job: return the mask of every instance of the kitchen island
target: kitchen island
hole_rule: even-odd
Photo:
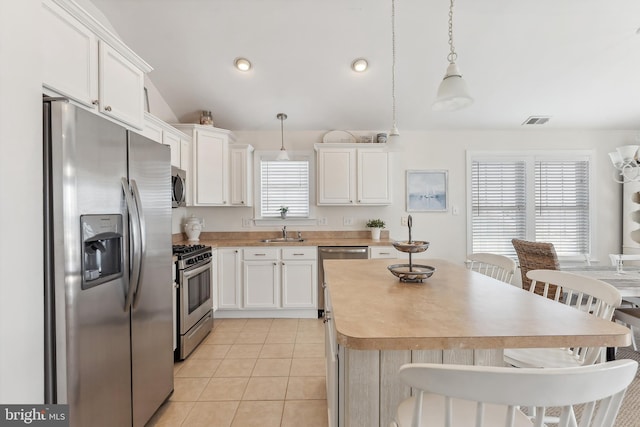
[[[387,265],[407,262],[402,260],[333,260],[325,262],[328,307],[327,338],[327,395],[331,426],[388,426],[399,402],[410,395],[410,389],[399,382],[397,372],[401,364],[413,362],[449,363],[503,366],[502,355],[504,348],[591,346],[625,346],[630,344],[629,330],[617,324],[599,319],[565,306],[443,260],[422,259],[418,262],[436,267],[436,272],[422,283],[402,283],[387,270]]]

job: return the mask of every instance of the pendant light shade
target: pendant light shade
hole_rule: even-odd
[[[436,111],[454,111],[473,104],[473,99],[469,94],[467,85],[460,72],[456,63],[452,61],[447,68],[445,76],[438,89],[436,101],[432,104],[432,109]]]
[[[436,100],[432,105],[433,111],[455,111],[473,104],[473,99],[469,94],[466,83],[463,79],[456,63],[457,55],[453,41],[453,10],[454,0],[450,0],[448,27],[448,42],[450,51],[447,57],[449,64],[443,80],[438,88]]]
[[[281,161],[286,161],[290,160],[289,156],[284,146],[284,140],[283,121],[287,119],[287,115],[283,113],[278,113],[276,117],[281,121],[281,148],[279,153],[276,158],[276,160]]]

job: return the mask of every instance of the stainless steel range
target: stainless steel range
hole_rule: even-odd
[[[213,328],[213,309],[212,280],[213,269],[212,256],[212,247],[203,245],[173,245],[173,253],[177,257],[176,282],[178,286],[178,311],[177,316],[178,346],[176,352],[176,358],[183,361],[202,341]]]

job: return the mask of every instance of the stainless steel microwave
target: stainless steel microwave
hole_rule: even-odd
[[[186,171],[172,166],[171,171],[171,182],[172,204],[172,208],[182,207],[186,206]]]

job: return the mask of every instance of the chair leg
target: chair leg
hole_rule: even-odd
[[[629,325],[631,332],[631,338],[634,351],[638,351],[638,350],[635,337],[635,330],[634,326],[630,325]]]

